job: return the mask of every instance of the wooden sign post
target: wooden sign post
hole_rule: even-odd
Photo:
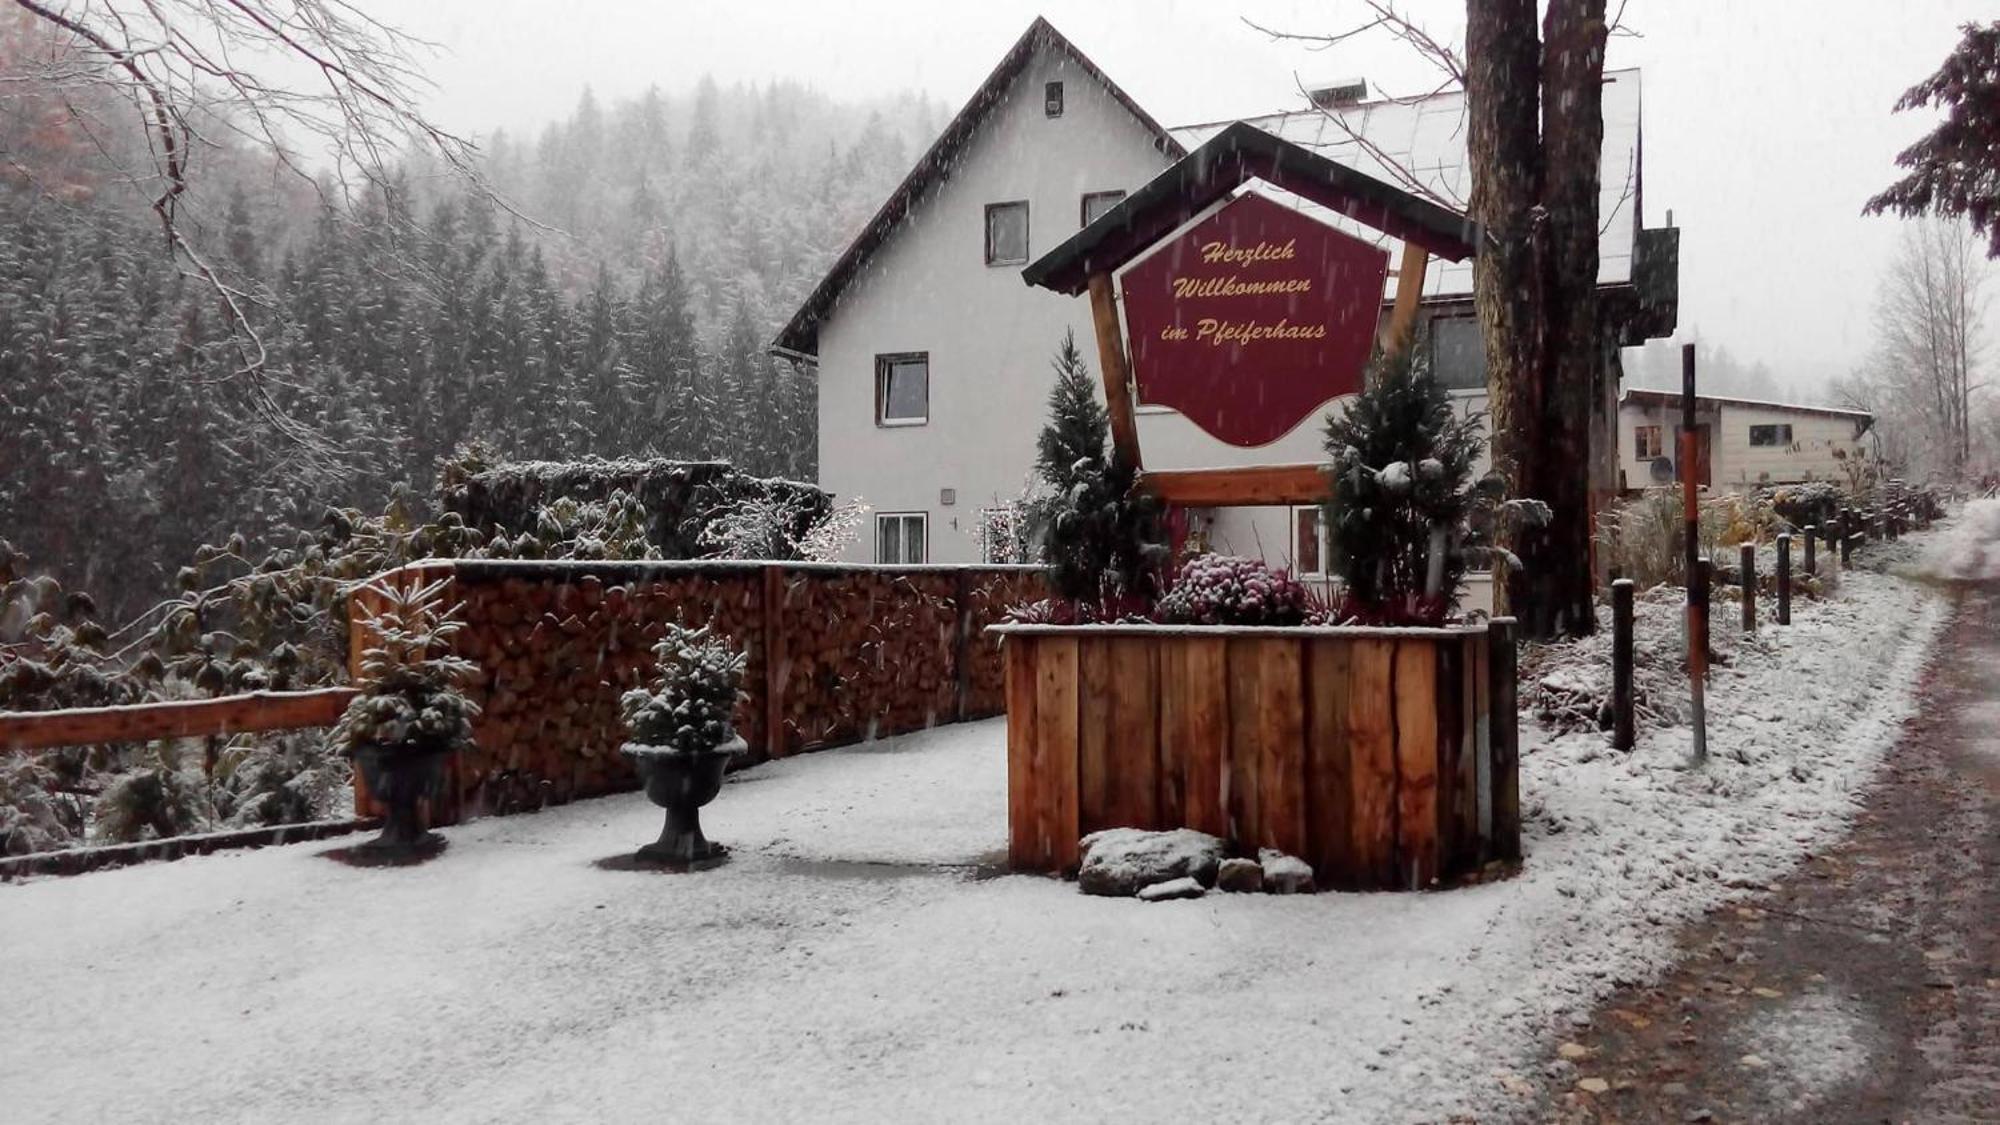
[[[1149,471],[1139,444],[1136,410],[1142,404],[1169,407],[1221,442],[1249,449],[1275,442],[1338,397],[1360,392],[1373,348],[1393,353],[1413,345],[1427,266],[1433,254],[1459,262],[1473,255],[1479,228],[1459,215],[1248,125],[1232,125],[1022,272],[1027,283],[1074,295],[1088,291],[1115,456],[1139,471],[1138,486],[1172,504],[1194,507],[1317,504],[1332,488],[1320,462]],[[1270,195],[1237,190],[1256,179],[1402,241],[1394,303],[1385,325],[1381,313],[1389,256],[1379,245]]]

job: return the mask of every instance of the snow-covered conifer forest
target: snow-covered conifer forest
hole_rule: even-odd
[[[117,150],[144,145],[128,107],[108,106],[92,129],[74,128],[58,99],[11,94],[0,133],[0,415],[9,431],[0,489],[0,529],[42,571],[96,596],[101,617],[119,622],[164,596],[199,546],[243,534],[251,552],[318,523],[329,504],[378,512],[400,484],[424,502],[443,456],[474,440],[511,460],[652,453],[677,458],[727,458],[750,473],[812,479],[814,403],[812,382],[764,351],[777,327],[944,121],[944,107],[921,96],[849,103],[791,83],[727,86],[690,76],[628,100],[604,101],[583,90],[568,114],[537,132],[494,131],[478,143],[490,194],[413,159],[387,185],[314,183],[278,171],[270,151],[215,129],[192,163],[182,222],[231,288],[269,356],[265,380],[281,415],[303,423],[317,446],[281,432],[236,371],[240,343],[213,290],[167,254],[147,197],[115,171]]]

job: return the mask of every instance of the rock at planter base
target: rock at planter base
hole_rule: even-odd
[[[1264,889],[1264,873],[1261,864],[1256,860],[1244,858],[1230,858],[1222,861],[1219,866],[1216,881],[1216,888],[1221,891],[1239,893],[1258,893]]]
[[[1213,885],[1224,848],[1223,840],[1188,828],[1157,832],[1119,827],[1092,833],[1081,840],[1083,855],[1077,877],[1082,893],[1127,898],[1152,885],[1190,876],[1201,888]]]
[[[1260,849],[1259,856],[1265,891],[1275,894],[1311,894],[1316,892],[1313,870],[1304,861],[1273,849]]]
[[[1149,885],[1139,890],[1136,897],[1143,901],[1152,902],[1174,899],[1188,899],[1201,897],[1206,893],[1203,885],[1191,875]]]

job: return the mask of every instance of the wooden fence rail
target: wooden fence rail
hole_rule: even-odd
[[[19,750],[308,728],[330,726],[337,722],[356,690],[347,686],[288,692],[256,692],[198,700],[157,702],[122,706],[42,712],[0,712],[0,748]]]

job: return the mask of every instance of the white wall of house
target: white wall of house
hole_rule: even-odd
[[[1763,485],[1818,480],[1847,480],[1849,466],[1866,460],[1868,440],[1859,432],[1863,416],[1777,404],[1757,404],[1705,399],[1697,401],[1697,421],[1711,428],[1710,488],[1743,492]],[[1680,407],[1649,398],[1628,398],[1619,409],[1620,462],[1627,490],[1654,486],[1650,457],[1639,457],[1641,427],[1658,427],[1662,455],[1676,460]],[[1789,442],[1778,432],[1774,444],[1753,444],[1753,427],[1790,427]]]
[[[1858,417],[1774,407],[1747,406],[1724,402],[1721,407],[1721,426],[1714,486],[1739,490],[1770,484],[1847,478],[1847,458],[1865,457],[1865,441],[1859,433]],[[1790,426],[1789,443],[1782,432],[1775,435],[1776,444],[1753,444],[1754,427]],[[1761,435],[1768,442],[1774,439],[1768,431]]]
[[[1072,330],[1093,371],[1098,367],[1087,302],[1023,284],[1020,265],[984,265],[985,206],[1013,200],[1029,201],[1029,259],[1037,258],[1079,229],[1081,196],[1088,192],[1137,189],[1169,164],[1144,127],[1089,76],[1059,53],[1040,49],[962,152],[958,166],[911,213],[903,228],[879,247],[820,327],[818,368],[820,485],[843,499],[861,496],[876,513],[918,512],[927,515],[929,562],[980,562],[979,511],[1018,498],[1029,470],[1052,376],[1049,362],[1066,330]],[[921,426],[878,426],[875,413],[875,356],[903,352],[929,353],[929,420]],[[1048,81],[1065,83],[1063,116],[1046,118],[1041,94]],[[877,561],[873,517],[848,555],[852,561]],[[945,489],[955,492],[955,504],[940,502]]]

